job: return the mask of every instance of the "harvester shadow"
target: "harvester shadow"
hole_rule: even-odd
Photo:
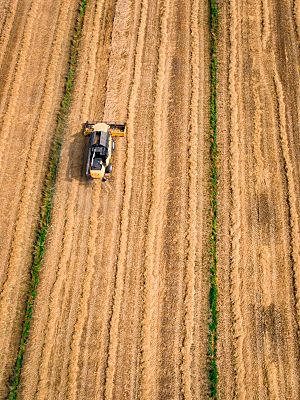
[[[87,151],[88,147],[89,137],[83,135],[81,131],[76,133],[73,140],[70,142],[68,154],[68,166],[66,174],[66,179],[69,181],[75,180],[79,181],[83,185],[87,185],[91,184],[91,180],[87,177],[85,172],[86,168],[87,156]]]

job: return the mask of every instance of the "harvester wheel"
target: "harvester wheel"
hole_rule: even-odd
[[[105,173],[110,174],[112,173],[112,164],[110,164],[106,167],[105,172]]]

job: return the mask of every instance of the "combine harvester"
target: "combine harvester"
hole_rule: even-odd
[[[115,145],[114,137],[124,137],[126,133],[126,124],[122,123],[110,123],[100,122],[94,123],[86,122],[84,126],[84,136],[90,135],[86,167],[86,176],[90,178],[97,179],[107,180],[107,176],[111,174],[112,168],[111,160]]]

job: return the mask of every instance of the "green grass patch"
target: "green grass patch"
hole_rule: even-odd
[[[218,185],[217,162],[217,76],[217,46],[218,24],[218,5],[217,0],[210,0],[210,29],[211,51],[210,80],[211,89],[210,96],[210,134],[211,144],[210,149],[211,171],[211,214],[212,218],[211,227],[210,252],[211,257],[210,266],[210,287],[209,298],[210,312],[209,335],[209,382],[210,398],[217,399],[218,373],[217,364],[218,308],[217,304],[218,298],[217,271],[217,220],[218,210],[217,197]]]
[[[87,0],[81,0],[79,6],[70,48],[68,70],[65,83],[63,96],[57,118],[57,122],[50,151],[48,168],[45,178],[42,196],[40,214],[35,241],[33,247],[33,257],[30,271],[31,276],[26,303],[25,313],[21,338],[17,357],[12,376],[10,380],[10,389],[8,399],[13,400],[17,399],[21,373],[24,357],[29,336],[35,298],[36,298],[39,281],[39,274],[43,263],[44,257],[47,234],[50,225],[57,172],[60,158],[63,136],[67,125],[67,121],[71,105],[72,96],[78,59],[80,43]]]

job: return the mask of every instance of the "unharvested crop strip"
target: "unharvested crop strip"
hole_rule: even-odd
[[[17,357],[12,377],[8,399],[12,400],[17,398],[23,361],[29,336],[35,298],[36,298],[39,279],[39,273],[43,263],[44,257],[47,233],[50,225],[56,179],[61,150],[63,137],[71,104],[80,43],[86,7],[87,0],[80,0],[69,55],[69,66],[65,83],[64,92],[57,118],[57,122],[50,151],[48,169],[46,174],[41,204],[40,216],[35,241],[33,247],[33,258],[31,266],[31,277],[26,304],[26,309],[25,313],[21,338]]]
[[[216,400],[217,396],[218,373],[217,366],[217,332],[218,320],[217,301],[218,297],[217,276],[217,182],[218,178],[217,171],[217,96],[216,92],[217,82],[217,45],[218,23],[218,5],[217,0],[210,0],[210,25],[211,55],[210,78],[211,91],[210,100],[210,132],[211,144],[210,148],[211,170],[211,213],[212,217],[210,247],[211,258],[210,269],[210,286],[209,299],[210,311],[209,334],[209,377],[210,397]]]

